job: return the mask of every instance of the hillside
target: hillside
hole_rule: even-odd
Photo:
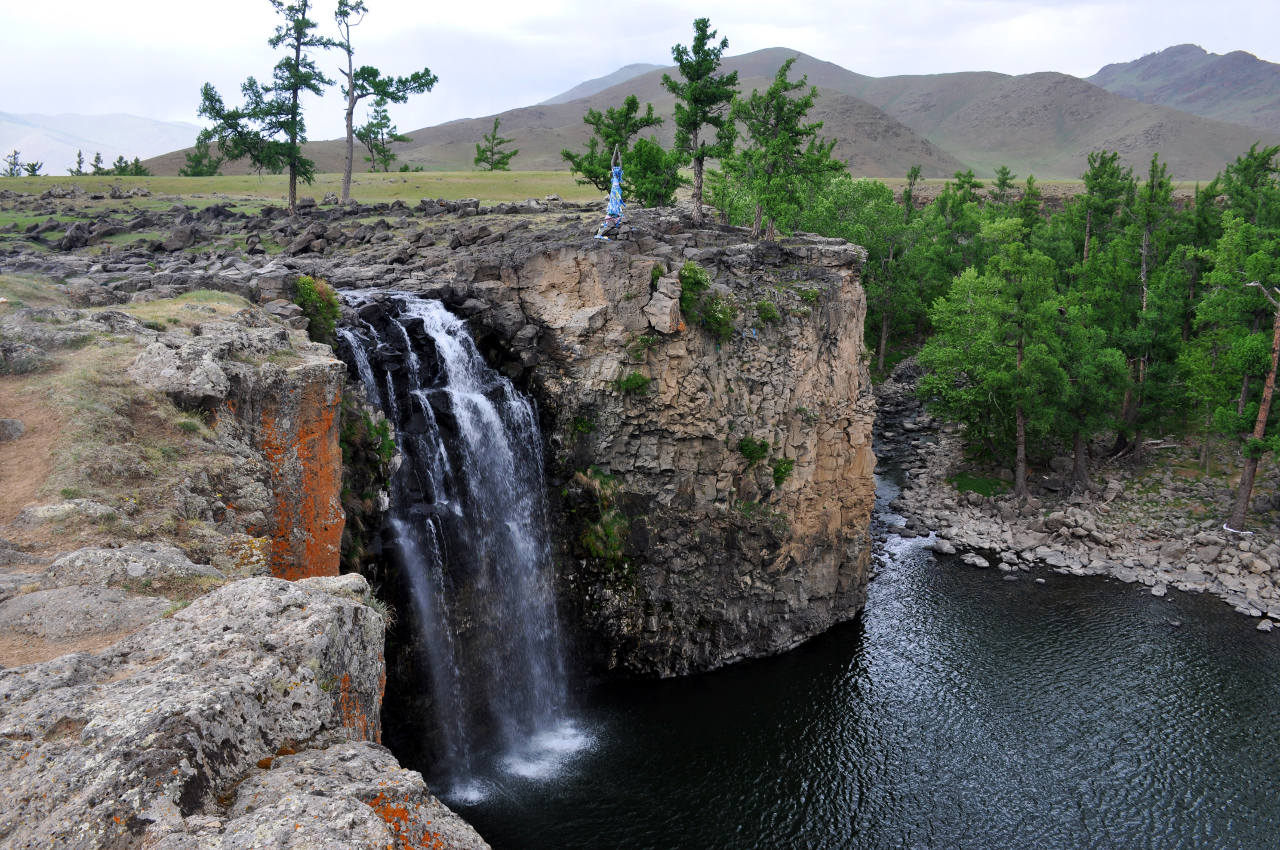
[[[901,177],[912,164],[921,164],[925,177],[947,177],[966,166],[987,177],[1002,163],[1023,177],[1031,173],[1041,179],[1076,179],[1083,172],[1088,152],[1101,149],[1117,150],[1137,172],[1145,168],[1153,153],[1159,153],[1177,180],[1209,179],[1255,142],[1280,143],[1280,134],[1202,117],[1168,107],[1139,102],[1071,76],[1050,72],[1013,76],[987,72],[872,78],[785,48],[772,48],[725,59],[724,68],[739,71],[740,90],[765,89],[784,59],[797,56],[792,78],[804,75],[821,93],[812,116],[824,122],[823,136],[838,140],[834,156],[848,163],[855,176]],[[662,74],[673,69],[656,67],[603,89],[594,90],[612,77],[629,75],[636,65],[582,85],[553,100],[581,91],[592,93],[567,102],[549,102],[500,113],[501,131],[520,151],[512,166],[521,171],[562,169],[560,149],[580,149],[590,134],[581,119],[588,108],[607,109],[633,94],[668,120],[655,135],[664,145],[672,142],[673,97],[661,86]],[[475,144],[492,128],[493,115],[408,131],[413,140],[397,147],[400,160],[434,170],[471,170]],[[320,171],[341,171],[343,156],[341,140],[308,144],[308,152]],[[157,174],[172,174],[184,163],[179,151],[148,163]]]
[[[1130,62],[1109,64],[1087,80],[1113,93],[1147,103],[1166,106],[1209,118],[1248,125],[1272,132],[1280,132],[1280,65],[1262,60],[1245,51],[1235,51],[1222,55],[1210,53],[1196,45],[1184,43]]]
[[[1253,128],[1208,119],[1166,107],[1142,103],[1112,93],[1077,78],[1051,71],[1017,76],[983,73],[867,78],[851,93],[881,108],[982,173],[990,173],[998,164],[1007,164],[1018,174],[1032,173],[1041,178],[1076,178],[1083,172],[1088,152],[1100,149],[1117,150],[1136,171],[1144,169],[1153,153],[1159,153],[1177,179],[1209,179],[1256,141],[1280,142],[1280,134],[1260,132]]]
[[[847,77],[860,77],[832,63],[823,62],[795,51],[776,48],[725,59],[724,68],[739,71],[742,91],[767,87],[780,64],[788,57],[798,56],[792,78],[805,74],[821,93],[812,116],[826,123],[822,135],[838,140],[834,155],[847,163],[856,175],[875,177],[902,176],[912,164],[921,164],[926,177],[946,177],[965,166],[958,160],[878,108],[847,94],[838,83]],[[662,74],[674,72],[672,67],[649,66],[653,69],[570,102],[549,102],[499,113],[502,135],[513,139],[520,152],[511,165],[518,170],[553,170],[565,167],[559,151],[584,147],[590,134],[582,119],[588,107],[603,110],[620,104],[628,94],[635,94],[642,103],[652,102],[657,113],[666,119],[655,135],[664,145],[671,145],[674,129],[670,122],[675,99],[661,85]],[[493,115],[470,119],[464,119],[406,132],[414,141],[395,146],[401,160],[433,170],[471,170],[477,141],[492,128]],[[335,140],[309,143],[306,153],[316,161],[318,171],[341,171],[344,152],[342,141]],[[180,150],[147,162],[156,174],[173,174],[185,162]],[[227,174],[247,172],[243,164],[223,168]],[[590,90],[592,83],[585,83],[552,101],[578,90]]]
[[[182,122],[166,122],[125,114],[93,115],[64,114],[54,115],[0,113],[0,147],[6,153],[17,148],[23,162],[44,162],[44,174],[65,174],[74,166],[77,150],[83,152],[87,167],[95,152],[100,152],[108,165],[119,156],[146,158],[192,144],[200,128],[196,125]]]

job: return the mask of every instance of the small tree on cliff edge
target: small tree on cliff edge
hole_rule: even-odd
[[[694,21],[694,38],[690,48],[678,44],[673,46],[672,53],[682,79],[678,81],[664,73],[662,80],[664,87],[676,97],[674,113],[676,128],[675,147],[690,158],[694,167],[693,215],[695,224],[702,224],[703,171],[705,159],[723,157],[732,152],[735,130],[727,112],[736,91],[738,76],[736,71],[726,74],[717,74],[722,54],[728,47],[727,37],[717,44],[713,41],[718,32],[709,29],[709,18],[699,18]],[[714,128],[716,141],[710,144],[700,136],[703,127]]]
[[[272,48],[283,48],[286,55],[273,67],[273,85],[263,86],[250,76],[240,87],[246,100],[243,107],[228,109],[211,83],[202,87],[199,115],[213,121],[213,126],[201,132],[201,138],[207,142],[216,140],[223,154],[232,161],[248,157],[254,167],[276,173],[286,169],[289,175],[288,207],[292,211],[296,209],[298,179],[310,184],[315,175],[314,162],[301,154],[306,135],[300,99],[303,91],[318,95],[333,82],[320,71],[310,52],[335,46],[332,40],[313,34],[317,24],[307,17],[311,4],[310,0],[301,0],[288,4],[281,0],[269,0],[285,21],[268,41]]]

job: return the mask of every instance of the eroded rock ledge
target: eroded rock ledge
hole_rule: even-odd
[[[100,653],[74,653],[40,664],[0,671],[0,841],[10,848],[96,847],[214,848],[351,846],[386,847],[430,846],[436,837],[449,847],[481,848],[488,845],[429,795],[419,774],[399,769],[393,757],[378,745],[384,672],[382,654],[383,616],[363,603],[369,588],[359,575],[288,582],[271,578],[248,579],[223,587]]]

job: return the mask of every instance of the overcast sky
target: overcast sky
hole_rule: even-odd
[[[1280,61],[1280,2],[1273,0],[811,0],[710,0],[695,7],[676,2],[583,2],[579,0],[493,0],[435,3],[418,0],[366,0],[370,13],[353,34],[357,60],[397,75],[428,67],[441,78],[435,90],[392,109],[392,118],[403,131],[458,118],[482,116],[544,100],[582,82],[636,62],[670,64],[672,44],[690,42],[692,18],[703,14],[729,43],[730,56],[777,45],[792,48],[863,74],[875,76],[985,70],[1014,74],[1047,70],[1088,77],[1106,63],[1128,61],[1175,44],[1193,42],[1216,54],[1243,49],[1271,62]],[[266,0],[220,0],[214,4],[181,0],[0,0],[0,111],[14,113],[128,113],[157,119],[195,121],[201,84],[211,81],[229,104],[240,103],[239,86],[247,75],[266,80],[277,57],[265,43],[279,19]],[[336,90],[321,105],[314,97],[306,105],[310,139],[341,136],[342,108]],[[324,33],[334,35],[333,0],[317,0],[312,17]],[[338,57],[331,53],[319,59],[335,78]]]

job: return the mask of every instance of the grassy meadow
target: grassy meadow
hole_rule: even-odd
[[[353,175],[351,195],[357,202],[372,203],[400,200],[414,203],[423,198],[478,198],[482,203],[513,202],[555,194],[568,201],[588,201],[603,198],[603,194],[591,185],[578,185],[568,171],[527,172],[466,172],[358,173]],[[171,195],[199,199],[203,196],[211,201],[229,198],[284,203],[287,197],[288,176],[267,174],[205,177],[158,176],[154,177],[68,176],[14,177],[0,180],[0,187],[27,193],[40,193],[53,186],[77,185],[90,193],[107,193],[114,184],[126,192],[140,186],[157,195]],[[320,199],[329,192],[341,193],[341,173],[317,174],[312,184],[299,184],[299,196]]]

